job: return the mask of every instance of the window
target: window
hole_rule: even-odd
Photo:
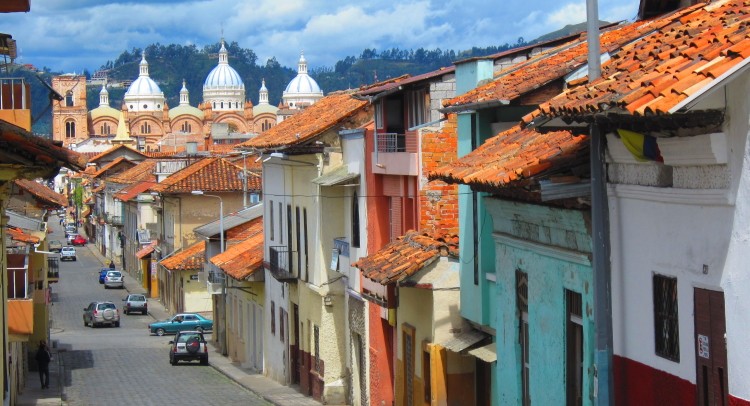
[[[419,89],[407,93],[407,103],[408,127],[411,128],[425,123],[428,121],[429,113],[429,94],[426,89]]]
[[[297,269],[300,274],[302,269],[301,262],[302,258],[301,251],[301,213],[300,208],[298,205],[295,209],[295,213],[296,237],[296,248],[298,252],[297,259]],[[297,275],[300,276],[302,275]]]
[[[148,105],[146,104],[144,104],[143,107],[144,110],[148,108]]]
[[[74,105],[73,102],[73,92],[71,91],[67,91],[66,93],[65,102],[65,106],[67,107],[71,107]]]
[[[270,227],[270,240],[272,241],[275,239],[274,234],[274,203],[271,199],[269,207],[270,209],[270,213],[269,217],[270,219],[269,223]]]
[[[278,201],[278,222],[280,233],[280,243],[283,244],[283,212],[282,203]]]
[[[358,195],[355,191],[352,197],[351,212],[351,228],[352,226],[351,235],[352,235],[351,242],[352,247],[360,247],[360,223],[359,212]]]
[[[566,405],[571,406],[575,406],[582,405],[583,385],[583,334],[582,311],[582,294],[565,289],[567,318],[566,325],[566,393],[567,401]]]
[[[376,127],[378,129],[382,129],[383,127],[383,108],[382,101],[380,101],[375,104],[375,110],[374,115]]]
[[[319,327],[315,324],[313,328],[314,350],[314,371],[319,374],[321,373],[320,360],[320,350],[319,331]]]
[[[224,108],[224,104],[223,100],[220,104],[220,108],[223,109]]]
[[[415,341],[415,328],[407,324],[402,324],[403,355],[405,382],[405,405],[410,406],[414,406],[414,386],[415,364],[415,353],[414,349]]]
[[[151,132],[151,128],[149,123],[145,123],[141,125],[141,133],[146,134],[150,134]]]
[[[285,326],[287,317],[286,316],[286,312],[284,309],[280,308],[279,315],[280,315],[279,324],[279,337],[281,342],[285,342]]]
[[[305,269],[306,281],[309,281],[308,262],[308,222],[306,208],[303,208],[303,218],[304,236],[304,240],[305,262]]]
[[[66,138],[75,138],[76,136],[76,126],[75,122],[71,120],[72,121],[68,121],[65,123],[66,129]]]
[[[191,124],[187,122],[183,122],[181,127],[181,131],[187,133],[191,132]]]
[[[528,277],[526,273],[516,271],[517,306],[519,317],[519,343],[521,359],[521,363],[520,367],[521,373],[521,401],[522,406],[529,406],[531,403],[530,399],[529,380],[530,376],[529,371],[530,367],[529,356],[530,348],[528,316]]]
[[[102,135],[110,135],[111,131],[110,125],[108,123],[104,123],[100,128],[100,131]]]
[[[653,279],[654,324],[655,338],[655,351],[657,355],[676,362],[680,362],[677,288],[677,278],[654,274]]]
[[[276,303],[273,302],[273,299],[271,302],[271,335],[276,335]]]

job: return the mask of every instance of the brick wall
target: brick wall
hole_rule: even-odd
[[[448,234],[453,235],[458,235],[458,186],[440,181],[432,181],[420,186],[419,197],[420,214],[419,229],[437,236]],[[457,118],[456,114],[451,114],[448,119],[440,129],[433,132],[425,129],[422,134],[422,178],[427,180],[427,174],[444,165],[457,160]]]

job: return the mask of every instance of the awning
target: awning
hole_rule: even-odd
[[[497,361],[496,348],[496,343],[492,343],[481,347],[479,347],[468,351],[468,355],[469,354],[485,362],[490,363]]]
[[[438,344],[453,352],[460,352],[486,338],[488,334],[472,328],[468,328],[459,333],[448,336],[445,340],[441,340]]]
[[[312,180],[312,182],[322,186],[338,186],[346,184],[353,185],[357,184],[357,182],[349,182],[359,178],[359,174],[355,173],[349,173],[347,165],[342,165],[333,169],[327,173],[319,177]]]

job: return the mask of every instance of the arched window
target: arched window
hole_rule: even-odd
[[[110,135],[111,131],[110,125],[108,123],[104,123],[101,127],[100,132],[103,135]]]
[[[190,123],[184,121],[181,127],[181,131],[186,133],[190,133],[191,131],[191,127]]]
[[[66,138],[75,138],[76,136],[76,129],[75,122],[73,121],[68,121],[65,123],[66,129]]]
[[[224,102],[221,102],[220,104],[220,108],[223,109],[224,107]]]
[[[143,107],[144,110],[148,108],[147,104],[144,104]]]
[[[216,109],[216,102],[213,102],[213,109]]]
[[[72,107],[73,105],[73,92],[69,90],[66,94],[65,101],[65,105],[68,107]]]
[[[143,123],[141,127],[141,133],[144,134],[150,134],[151,132],[151,128],[149,123]]]

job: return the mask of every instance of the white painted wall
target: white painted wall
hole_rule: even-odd
[[[724,132],[727,146],[726,167],[712,166],[711,174],[729,173],[728,181],[714,176],[701,179],[683,177],[680,182],[692,183],[696,188],[667,188],[630,185],[610,185],[609,192],[612,258],[614,353],[695,383],[696,371],[693,308],[693,291],[695,287],[724,292],[726,309],[729,393],[734,396],[750,400],[750,346],[746,345],[750,326],[750,274],[747,267],[747,254],[750,250],[750,152],[748,146],[750,107],[750,72],[745,74],[706,98],[696,109],[723,106],[725,99],[727,111]],[[656,356],[654,346],[653,273],[677,277],[678,287],[680,362],[675,362]],[[694,152],[702,162],[694,168],[677,161],[687,153],[683,150],[678,157],[665,157],[665,163],[676,163],[675,176],[681,173],[701,173],[711,163],[704,148],[696,148]],[[624,178],[637,179],[638,168],[653,164],[635,164],[623,172],[631,171],[636,175]],[[690,138],[670,140],[691,143]],[[709,271],[703,274],[704,264]],[[719,153],[715,159],[722,161]]]

